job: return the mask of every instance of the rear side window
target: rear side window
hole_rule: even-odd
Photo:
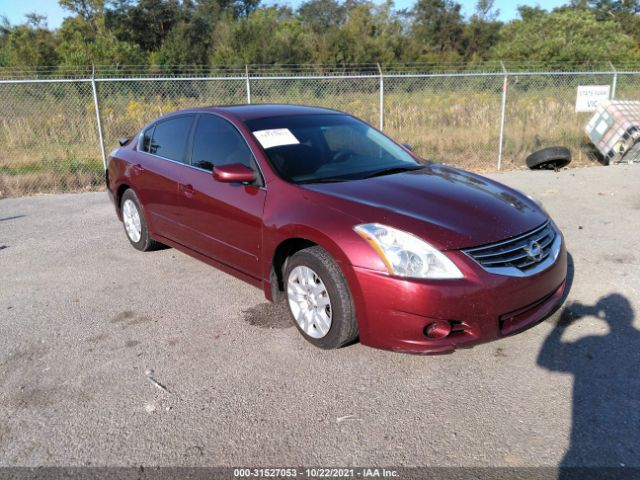
[[[186,156],[186,152],[193,116],[183,116],[175,118],[169,119],[156,124],[148,152],[166,158],[180,162],[185,163]]]
[[[214,165],[222,165],[239,163],[252,168],[253,156],[242,136],[228,121],[213,115],[203,114],[198,119],[195,130],[191,158],[191,164],[196,167],[211,171]]]

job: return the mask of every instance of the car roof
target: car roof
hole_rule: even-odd
[[[332,114],[345,114],[342,112],[326,108],[300,105],[278,104],[245,104],[241,105],[234,105],[214,106],[190,109],[191,112],[218,112],[230,115],[243,122],[257,119],[293,115]]]

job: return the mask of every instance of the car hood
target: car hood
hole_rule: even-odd
[[[466,248],[502,240],[523,233],[540,225],[548,218],[545,212],[527,197],[515,190],[481,176],[440,164],[428,164],[424,169],[354,181],[320,184],[306,184],[304,188],[329,197],[318,201],[331,201],[333,206],[359,219],[364,223],[381,223],[408,231],[423,238],[442,250]]]

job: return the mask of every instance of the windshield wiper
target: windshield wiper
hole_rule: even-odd
[[[298,184],[305,184],[326,183],[332,183],[343,182],[349,180],[349,179],[341,177],[330,177],[326,178],[312,179],[295,182]]]
[[[417,165],[413,166],[401,166],[391,167],[376,171],[366,175],[366,176],[362,177],[363,179],[392,174],[405,172],[410,171],[418,170],[424,168],[424,166]]]
[[[401,166],[390,167],[370,173],[362,177],[353,178],[341,177],[332,177],[313,179],[303,180],[295,183],[300,184],[332,183],[333,183],[364,179],[379,176],[417,170],[424,168],[424,165],[407,165]]]

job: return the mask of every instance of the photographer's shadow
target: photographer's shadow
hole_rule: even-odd
[[[640,332],[633,327],[634,311],[627,298],[619,294],[612,294],[601,298],[595,305],[572,303],[566,306],[555,327],[545,341],[538,357],[538,365],[553,371],[571,373],[574,377],[573,391],[572,426],[570,444],[561,464],[559,479],[578,478],[591,478],[591,474],[598,475],[604,473],[591,467],[640,467]],[[574,341],[563,341],[561,337],[568,326],[580,319],[591,316],[600,319],[608,324],[608,333],[601,335],[590,335]],[[575,467],[588,467],[588,471],[576,471]]]

